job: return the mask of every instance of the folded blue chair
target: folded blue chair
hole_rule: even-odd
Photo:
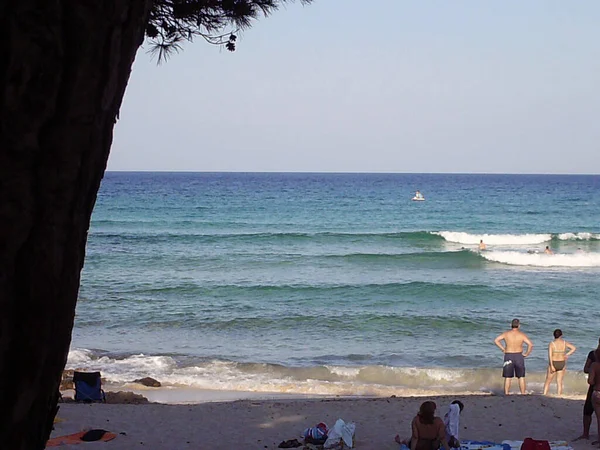
[[[75,371],[73,377],[73,381],[75,388],[75,401],[88,403],[97,402],[106,402],[105,394],[101,387],[101,376],[100,372],[79,372]]]

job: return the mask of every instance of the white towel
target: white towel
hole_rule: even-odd
[[[444,418],[445,427],[446,433],[446,438],[449,439],[453,435],[458,441],[459,437],[459,426],[460,408],[458,404],[450,404],[449,409]]]

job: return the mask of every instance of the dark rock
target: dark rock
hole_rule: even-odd
[[[148,387],[161,387],[161,383],[158,381],[150,377],[147,377],[143,378],[134,380],[134,383],[138,383]]]
[[[142,395],[127,391],[122,391],[114,392],[110,391],[106,393],[106,403],[115,404],[143,404],[150,403],[148,399]]]
[[[69,390],[74,389],[73,376],[74,371],[72,370],[64,370],[62,374],[61,382],[60,383],[59,390],[63,391],[64,390]]]

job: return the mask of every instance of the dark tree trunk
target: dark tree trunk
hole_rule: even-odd
[[[142,42],[151,0],[0,0],[0,412],[0,450],[43,449],[50,434],[58,398],[58,387],[68,352],[90,217],[109,154],[113,129],[137,49]]]

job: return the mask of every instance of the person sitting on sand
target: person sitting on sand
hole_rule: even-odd
[[[479,250],[481,251],[486,250],[486,245],[483,240],[480,240],[479,246]]]
[[[546,246],[544,252],[545,254],[552,255],[553,253],[553,251],[548,247],[550,246]]]
[[[448,445],[452,448],[460,448],[459,433],[459,424],[460,414],[463,410],[464,406],[462,402],[458,400],[454,400],[449,406],[449,411],[445,414],[444,419],[446,438]]]
[[[594,407],[592,403],[593,386],[590,385],[587,394],[583,409],[583,433],[574,440],[576,441],[582,439],[589,439],[589,433],[594,412]],[[597,349],[589,352],[583,370],[584,373],[589,374],[591,366],[596,360],[596,351],[600,352],[600,339],[599,337]],[[600,441],[596,441],[591,444],[598,444]]]
[[[553,334],[555,339],[548,345],[548,351],[549,365],[547,371],[546,378],[542,394],[547,395],[551,383],[556,374],[557,382],[557,394],[562,396],[563,388],[563,381],[566,370],[566,364],[568,357],[572,355],[576,350],[576,347],[563,339],[561,329],[556,329]]]
[[[396,434],[395,441],[400,444],[406,444],[412,450],[437,450],[441,447],[445,450],[451,450],[446,439],[445,426],[441,418],[435,416],[436,406],[435,402],[431,401],[426,401],[421,405],[418,413],[413,420],[411,426],[412,430],[411,437],[407,442],[400,439],[399,435]]]

